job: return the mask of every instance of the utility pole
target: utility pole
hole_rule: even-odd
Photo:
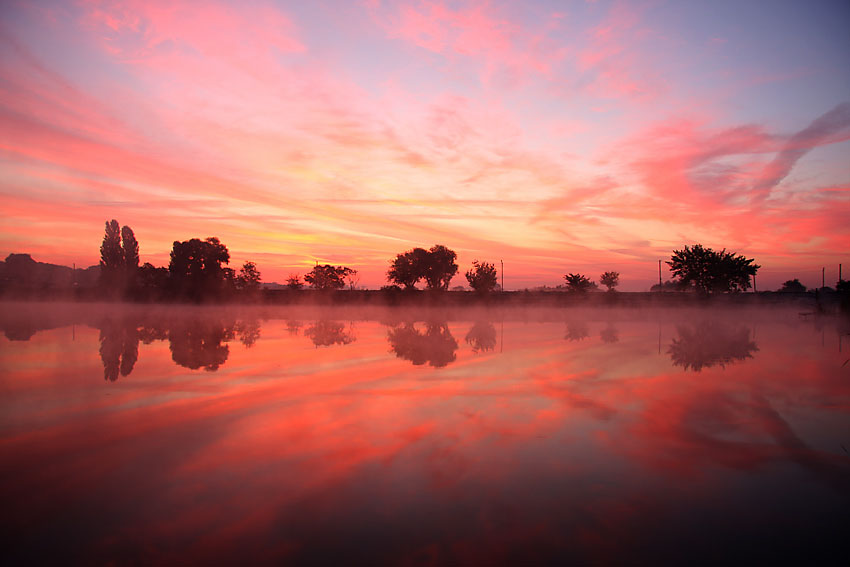
[[[825,267],[822,267],[822,288],[826,287],[825,286]]]
[[[662,271],[661,262],[662,262],[659,258],[658,263],[659,283],[659,291],[661,291],[662,285]]]
[[[842,281],[842,265],[843,264],[839,263],[839,271],[838,269],[839,275],[839,282]]]
[[[503,260],[500,260],[501,268],[501,277],[502,281],[501,290],[503,292],[505,291],[504,286],[504,264]]]

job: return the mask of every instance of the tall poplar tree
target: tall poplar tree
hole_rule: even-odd
[[[105,223],[105,232],[102,244],[100,248],[101,258],[100,263],[101,275],[101,283],[105,288],[114,290],[122,278],[124,270],[124,255],[121,243],[121,233],[118,221],[114,219]]]

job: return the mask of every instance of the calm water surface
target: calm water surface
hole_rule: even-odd
[[[792,308],[767,311],[666,310],[415,311],[318,308],[175,308],[4,304],[0,342],[0,534],[5,562],[118,563],[464,564],[667,563],[843,563],[848,557],[847,531],[850,509],[850,329],[846,320],[802,315]]]

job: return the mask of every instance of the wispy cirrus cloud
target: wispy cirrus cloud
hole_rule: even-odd
[[[795,253],[832,258],[846,248],[846,177],[831,150],[818,152],[830,174],[812,173],[811,150],[847,140],[846,103],[821,114],[837,102],[801,102],[780,119],[735,117],[716,94],[743,96],[747,88],[715,60],[711,77],[699,74],[697,64],[718,51],[705,48],[709,37],[728,37],[724,50],[742,45],[731,29],[700,34],[698,51],[688,50],[687,30],[672,30],[652,4],[576,3],[557,13],[546,3],[456,2],[366,2],[340,13],[336,6],[264,2],[91,2],[57,6],[12,6],[0,30],[0,167],[0,206],[14,214],[0,228],[4,247],[44,257],[95,263],[103,218],[115,217],[141,235],[143,259],[163,264],[173,239],[216,234],[229,246],[235,261],[262,257],[264,277],[277,280],[318,261],[354,263],[367,286],[381,285],[388,259],[407,248],[440,242],[457,249],[462,264],[477,259],[507,261],[509,287],[559,283],[566,265],[591,269],[601,262],[639,281],[651,258],[668,255],[671,247],[699,240],[788,263]],[[55,224],[72,237],[32,239],[30,225],[48,235]],[[811,77],[790,74],[785,83],[799,87]],[[719,83],[705,92],[698,91],[707,79]],[[807,167],[807,177],[788,174]],[[59,249],[73,240],[72,254]]]
[[[393,2],[372,7],[372,12],[389,37],[406,41],[418,47],[451,59],[462,58],[475,61],[478,65],[479,77],[485,84],[518,85],[529,75],[550,77],[557,65],[566,55],[567,49],[552,39],[551,32],[558,28],[561,15],[555,12],[541,15],[538,27],[532,29],[522,24],[508,12],[485,0],[454,4],[440,0],[408,3]]]
[[[850,102],[843,102],[814,120],[805,128],[791,136],[785,143],[772,161],[765,166],[754,186],[760,200],[767,198],[772,190],[787,177],[797,162],[813,149],[819,146],[844,141],[850,139]]]

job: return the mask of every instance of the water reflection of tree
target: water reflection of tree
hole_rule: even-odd
[[[104,368],[104,379],[110,381],[116,381],[119,376],[128,376],[132,371],[138,359],[140,337],[136,323],[128,320],[106,320],[100,326],[99,340],[100,344],[99,352]]]
[[[286,323],[287,332],[291,335],[295,335],[296,336],[300,334],[300,331],[303,325],[301,321],[293,320],[287,320]]]
[[[695,324],[677,326],[679,337],[673,340],[668,349],[673,364],[698,373],[701,369],[719,365],[722,369],[728,364],[754,357],[753,353],[758,351],[757,344],[750,339],[750,330],[743,325],[735,326],[713,320],[705,320]]]
[[[602,342],[610,344],[615,343],[619,341],[618,330],[614,325],[609,323],[607,326],[600,331],[600,338]]]
[[[227,322],[211,319],[195,319],[180,322],[170,328],[168,334],[173,361],[179,365],[192,369],[203,368],[208,371],[215,371],[226,361],[229,355],[229,348],[227,344],[223,344],[235,337],[235,322]]]
[[[486,352],[494,349],[497,342],[497,335],[495,327],[492,323],[485,321],[478,321],[469,330],[465,337],[465,342],[471,346],[473,353]]]
[[[260,336],[260,324],[258,319],[245,319],[237,321],[234,327],[237,336],[242,344],[247,348],[252,348]]]
[[[178,365],[193,369],[217,370],[229,357],[228,341],[239,339],[246,348],[252,347],[260,337],[260,322],[256,319],[243,319],[207,317],[178,317],[171,319],[154,319],[150,317],[139,316],[120,319],[109,319],[98,323],[100,334],[100,354],[104,367],[105,380],[114,381],[120,376],[129,376],[139,356],[139,342],[146,344],[168,340],[173,361]]]
[[[425,332],[420,332],[413,323],[406,323],[388,330],[388,340],[392,350],[397,357],[410,361],[415,365],[429,364],[434,367],[443,367],[456,360],[457,342],[449,330],[447,323],[427,323]]]
[[[581,341],[589,336],[589,329],[587,323],[583,321],[569,321],[566,325],[565,339],[571,341]]]
[[[4,329],[4,334],[7,339],[11,341],[29,341],[39,329],[30,323],[19,320],[18,319],[11,324],[7,324]]]
[[[319,320],[314,322],[311,326],[304,330],[304,335],[310,338],[315,346],[329,346],[337,344],[344,345],[354,342],[356,339],[350,327],[347,330],[346,327],[342,322],[327,320]]]

